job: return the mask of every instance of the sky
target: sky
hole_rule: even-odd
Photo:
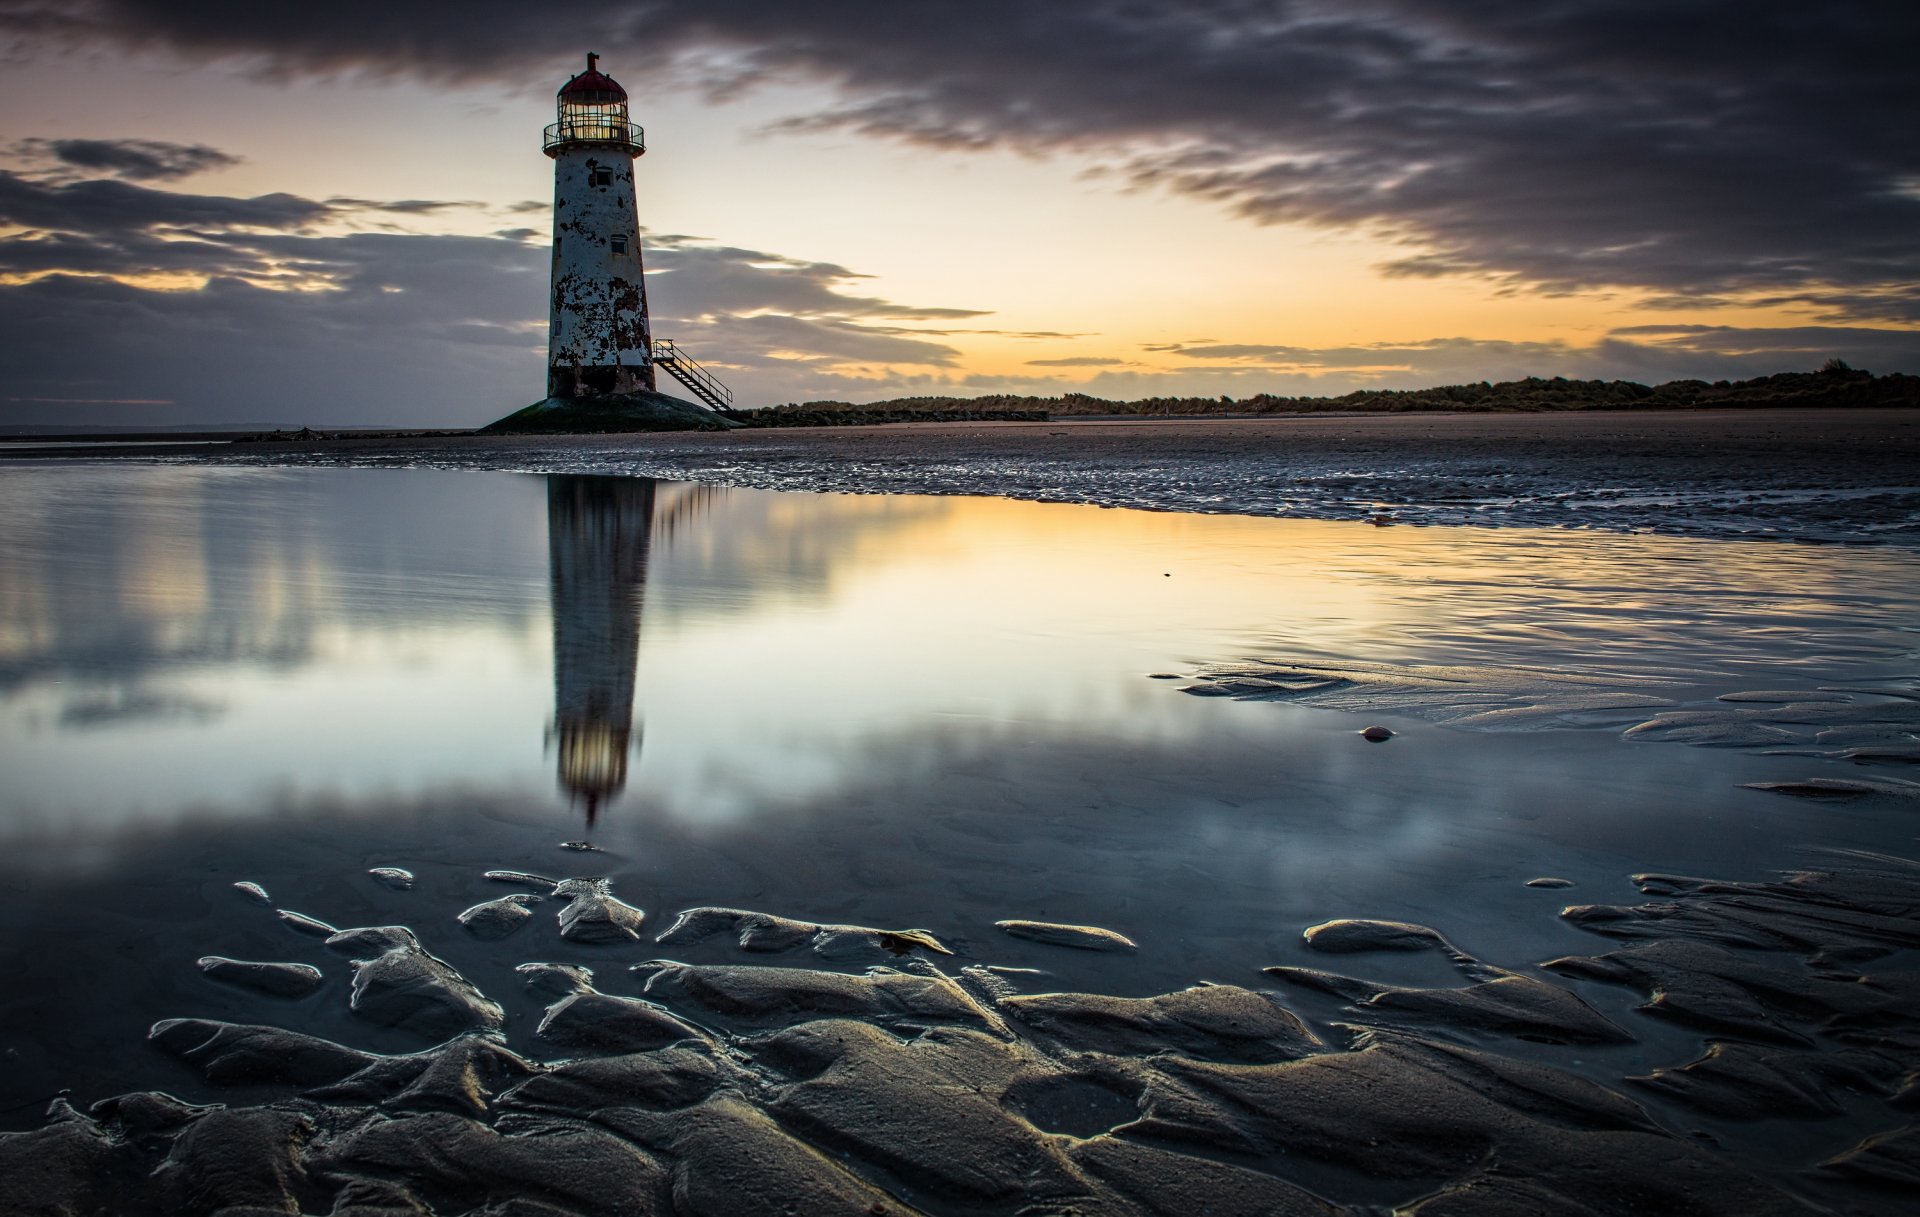
[[[1877,372],[1920,372],[1920,9],[1886,0],[1533,0],[1024,0],[671,0],[265,5],[228,0],[0,0],[0,424],[478,426],[543,394],[552,165],[538,147],[557,90],[593,50],[628,91],[649,146],[636,174],[655,335],[675,339],[754,405],[936,394],[1313,395],[1538,376],[1708,380],[1812,369],[1833,356]]]

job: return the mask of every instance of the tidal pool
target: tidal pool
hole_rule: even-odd
[[[1539,979],[1543,960],[1612,950],[1562,907],[1640,903],[1642,871],[1758,881],[1844,850],[1913,856],[1920,805],[1908,790],[1920,689],[1920,556],[1906,550],[1150,513],[980,498],[779,493],[637,479],[463,471],[41,466],[0,474],[0,850],[9,862],[0,909],[8,956],[0,1128],[31,1129],[61,1089],[78,1105],[149,1087],[196,1102],[237,1100],[146,1034],[174,1017],[270,1024],[377,1053],[414,1053],[437,1040],[349,1006],[350,970],[275,910],[342,927],[403,927],[500,1009],[504,1043],[529,1056],[554,989],[527,985],[526,962],[593,966],[607,992],[641,993],[629,963],[739,963],[732,935],[656,944],[684,909],[750,910],[826,929],[925,930],[959,966],[992,965],[1009,992],[1151,996],[1207,981],[1273,992],[1329,1043],[1352,1017],[1353,987],[1280,987],[1262,968],[1329,967],[1301,932],[1336,917],[1431,925],[1476,965]],[[1557,982],[1627,1033],[1615,1039],[1510,1035],[1443,1014],[1420,1034],[1499,1050],[1604,1085],[1699,1055],[1702,1031],[1634,1010],[1645,995],[1584,973]],[[1850,1090],[1818,1126],[1754,1125],[1636,1093],[1670,1132],[1698,1131],[1761,1174],[1807,1168],[1895,1122],[1881,1100]],[[647,918],[639,938],[566,935],[538,883],[513,901],[497,870],[553,879],[590,875]],[[1431,951],[1391,951],[1351,968],[1383,986],[1459,986],[1455,963]],[[995,927],[1006,920],[1098,927],[1133,941],[1133,951],[1079,950]],[[1294,1180],[1344,1203],[1407,1198],[1361,1172]],[[1753,788],[1811,779],[1841,783],[1821,800]],[[836,970],[830,951],[762,962]],[[233,961],[284,962],[306,971],[242,972]]]

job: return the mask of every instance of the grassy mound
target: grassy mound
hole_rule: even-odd
[[[523,408],[478,430],[482,434],[575,434],[728,429],[739,424],[691,402],[656,392],[640,392],[577,398],[548,398]]]

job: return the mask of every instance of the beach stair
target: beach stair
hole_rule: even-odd
[[[666,370],[690,392],[710,409],[723,414],[733,414],[733,392],[698,363],[678,348],[673,341],[661,339],[652,344],[652,361],[656,367]]]

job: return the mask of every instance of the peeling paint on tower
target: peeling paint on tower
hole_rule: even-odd
[[[558,121],[545,130],[544,151],[556,161],[548,390],[551,399],[656,389],[634,184],[634,159],[645,152],[643,130],[629,120],[626,90],[597,70],[597,56],[589,54],[587,70],[571,78],[557,95]]]

